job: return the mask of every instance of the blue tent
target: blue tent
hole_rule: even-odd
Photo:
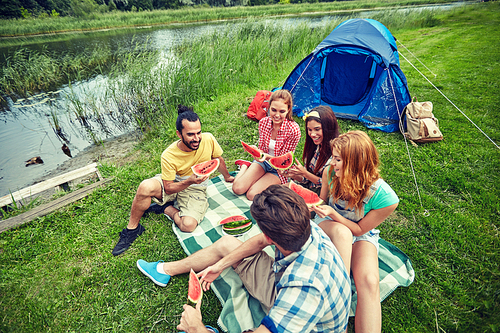
[[[316,47],[314,51],[301,61],[287,78],[282,88],[291,91],[294,99],[294,114],[301,117],[311,109],[319,105],[326,105],[330,106],[338,118],[357,119],[369,128],[390,132],[399,131],[399,116],[407,104],[411,102],[406,79],[399,66],[399,58],[395,39],[386,27],[379,22],[371,19],[351,19],[341,23]]]

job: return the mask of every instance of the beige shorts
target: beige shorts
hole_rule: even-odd
[[[261,303],[268,314],[276,299],[275,276],[272,266],[274,262],[274,258],[271,258],[265,251],[261,251],[252,256],[244,259],[237,267],[235,271],[241,279],[248,292]]]
[[[180,192],[171,194],[166,194],[161,176],[161,174],[158,174],[152,178],[160,182],[162,193],[162,199],[161,201],[154,197],[152,198],[154,202],[158,203],[159,205],[163,205],[167,202],[177,200],[177,207],[180,211],[178,216],[189,216],[194,218],[198,223],[202,221],[208,207],[208,202],[206,194],[206,187],[196,187],[190,186]]]

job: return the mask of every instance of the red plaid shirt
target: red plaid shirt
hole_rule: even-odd
[[[281,156],[289,152],[294,152],[295,149],[300,139],[301,135],[300,127],[296,122],[285,119],[282,123],[280,128],[277,134],[275,148],[275,156]],[[269,152],[269,143],[271,139],[272,125],[272,119],[269,117],[264,117],[259,122],[259,137],[258,148],[268,154]],[[281,175],[278,175],[282,184],[287,183],[287,178]]]

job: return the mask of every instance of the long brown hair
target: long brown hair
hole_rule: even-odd
[[[316,174],[325,164],[332,154],[330,142],[339,136],[339,126],[335,115],[329,106],[320,105],[309,111],[309,116],[307,116],[305,124],[307,134],[307,125],[309,121],[314,120],[321,124],[323,138],[320,149],[320,154],[314,170],[309,170],[309,164],[314,155],[316,148],[316,146],[309,135],[306,136],[302,159],[304,165],[309,172]],[[318,111],[319,117],[310,114],[315,111]]]
[[[380,176],[379,171],[379,160],[378,153],[375,146],[372,141],[366,133],[362,131],[350,131],[333,140],[331,144],[332,149],[337,150],[343,162],[342,173],[341,177],[336,177],[332,167],[329,168],[328,179],[329,177],[330,195],[335,202],[339,199],[348,201],[347,208],[355,208],[357,216],[364,216],[361,210],[363,199],[369,194],[370,188]]]
[[[273,101],[278,100],[283,100],[283,103],[287,105],[288,107],[288,112],[286,116],[286,120],[293,121],[293,116],[292,112],[293,106],[293,99],[291,94],[288,90],[284,89],[280,89],[273,92],[270,98],[269,103],[269,110],[271,107],[271,105]]]

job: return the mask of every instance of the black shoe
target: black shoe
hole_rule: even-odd
[[[118,242],[114,248],[112,252],[113,255],[116,256],[126,251],[130,246],[135,239],[145,231],[145,229],[140,223],[137,228],[132,230],[125,228],[118,234],[120,234],[120,238]]]
[[[173,203],[175,202],[171,201],[169,202],[168,202],[163,205],[159,205],[156,203],[152,203],[148,209],[144,212],[143,217],[148,213],[163,214],[166,207],[173,205]]]

